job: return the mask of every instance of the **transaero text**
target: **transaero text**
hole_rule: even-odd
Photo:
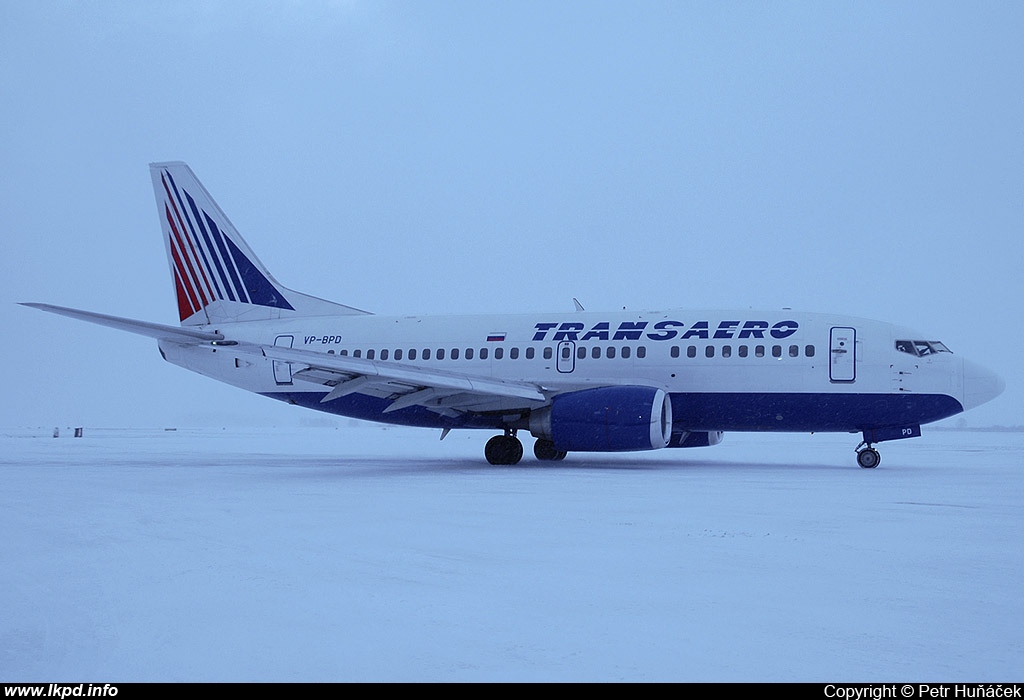
[[[824,687],[824,697],[829,698],[837,698],[843,700],[877,700],[883,698],[916,698],[1021,698],[1020,684],[891,684],[869,685],[843,685],[829,684]]]
[[[688,323],[676,320],[663,320],[652,323],[647,321],[621,322],[613,329],[611,322],[599,322],[588,326],[579,322],[536,322],[533,341],[635,341],[645,338],[655,341],[701,339],[766,339],[766,332],[770,338],[783,339],[792,335],[799,329],[799,324],[791,319],[773,323],[763,320],[722,320],[713,327],[711,322],[705,320]]]

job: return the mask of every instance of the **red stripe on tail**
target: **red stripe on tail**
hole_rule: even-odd
[[[161,174],[161,180],[168,198],[165,203],[165,210],[168,202],[173,210],[181,231],[184,233],[184,237],[188,243],[192,258],[195,259],[202,277],[202,284],[198,284],[200,291],[204,299],[204,307],[208,302],[206,301],[207,297],[212,301],[216,298],[212,285],[206,275],[205,268],[201,262],[195,247],[191,236],[189,236],[180,212],[168,186],[165,175]],[[175,223],[171,222],[172,230]],[[205,286],[206,293],[202,294]],[[199,282],[199,277],[196,277],[197,283]]]
[[[176,293],[178,304],[180,320],[183,321],[188,318],[193,314],[192,308],[189,303],[189,301],[184,289],[178,273],[176,269],[174,275],[175,281]]]
[[[192,312],[186,316],[182,316],[181,320],[187,318],[200,309],[198,298],[193,288],[192,283],[185,274],[184,267],[177,248],[172,237],[170,244],[172,259],[175,265],[176,281],[179,286],[183,286],[183,291],[187,292],[187,298],[191,303]],[[179,310],[181,305],[179,299]]]
[[[195,287],[199,297],[202,301],[202,305],[196,309],[204,307],[209,303],[203,289],[202,285],[198,283],[199,278],[196,274],[190,258],[184,246],[181,235],[174,223],[170,210],[165,203],[165,209],[167,220],[186,264],[188,268],[189,275],[188,279],[190,289],[193,285],[192,281],[195,280]]]

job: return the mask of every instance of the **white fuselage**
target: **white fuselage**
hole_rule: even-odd
[[[886,323],[842,316],[781,311],[681,311],[545,314],[486,316],[331,316],[224,324],[211,329],[240,344],[271,345],[497,379],[530,382],[556,393],[597,386],[640,385],[662,389],[670,395],[677,430],[746,430],[851,431],[890,426],[918,425],[953,415],[973,405],[964,387],[964,360],[947,351],[919,355],[897,350],[897,341],[926,341],[934,339]],[[232,346],[184,345],[162,340],[161,347],[168,361],[248,390],[343,415],[417,425],[467,427],[498,427],[509,418],[456,420],[432,412],[382,412],[391,393],[386,385],[369,388],[356,399],[318,403],[329,387],[293,378],[300,366],[237,355]],[[478,413],[500,413],[510,402],[499,397],[479,405]]]

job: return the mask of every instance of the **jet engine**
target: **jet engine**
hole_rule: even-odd
[[[644,386],[611,386],[577,391],[554,396],[550,406],[532,411],[529,417],[529,429],[533,436],[551,441],[558,451],[610,452],[660,449],[668,445],[672,432],[672,412],[669,397],[663,390]]]

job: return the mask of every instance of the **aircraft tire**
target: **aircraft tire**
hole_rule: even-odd
[[[523,447],[521,442],[517,438],[510,435],[499,435],[491,438],[485,445],[485,456],[488,462],[493,465],[515,465],[520,461],[523,455]]]
[[[872,469],[878,466],[880,459],[879,453],[874,448],[865,448],[857,453],[857,461],[860,467],[867,469]]]
[[[537,459],[541,461],[559,461],[565,458],[567,452],[556,449],[552,441],[544,439],[538,439],[534,445],[534,453]]]

